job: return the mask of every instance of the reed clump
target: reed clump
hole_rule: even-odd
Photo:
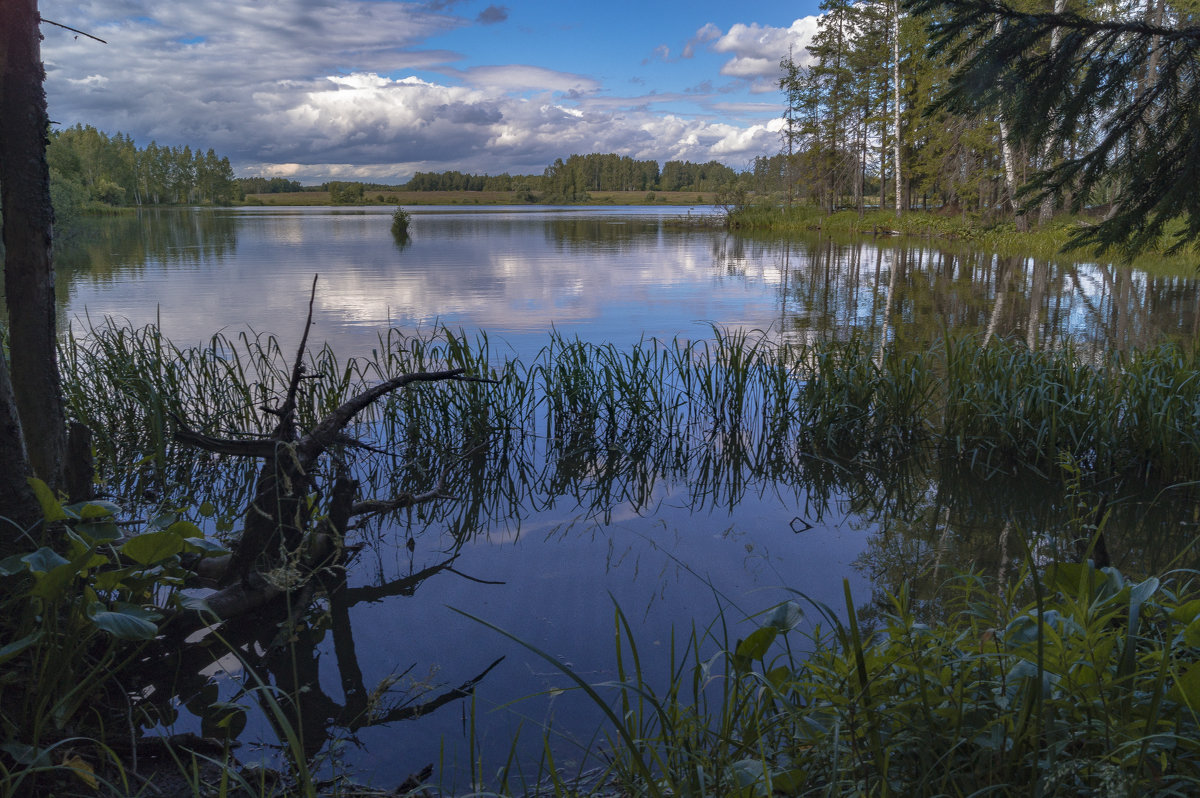
[[[411,214],[402,207],[398,207],[393,211],[391,226],[391,232],[396,241],[405,242],[410,238],[410,233],[409,229],[411,221]]]
[[[781,342],[762,333],[716,329],[709,340],[644,341],[628,348],[570,340],[556,333],[529,363],[494,352],[487,339],[438,328],[418,335],[392,329],[366,357],[341,358],[327,347],[312,352],[299,413],[302,425],[319,417],[361,388],[404,372],[460,367],[494,382],[447,386],[434,384],[399,393],[363,414],[352,433],[394,454],[386,456],[353,455],[368,482],[405,489],[432,479],[446,459],[471,450],[476,489],[489,491],[488,513],[515,513],[536,494],[569,495],[598,506],[617,494],[648,501],[656,479],[669,478],[697,489],[697,499],[734,502],[750,481],[803,484],[816,457],[845,463],[893,461],[930,451],[988,474],[1027,469],[1058,477],[1064,456],[1090,474],[1161,482],[1200,480],[1200,354],[1170,344],[1132,353],[1085,357],[1069,345],[1054,351],[1033,350],[1020,341],[946,338],[911,347],[867,341]],[[177,417],[214,434],[265,435],[258,406],[278,400],[291,367],[277,340],[269,336],[215,337],[201,347],[177,348],[154,329],[108,324],[67,339],[62,356],[70,413],[96,431],[97,455],[112,492],[133,503],[148,489],[162,496],[189,486],[189,502],[215,501],[205,492],[249,483],[235,467],[189,451],[171,439]]]

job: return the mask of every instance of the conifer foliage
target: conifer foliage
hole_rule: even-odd
[[[1030,151],[1056,151],[1058,155],[1031,179],[1023,194],[1028,208],[1048,196],[1068,198],[1074,210],[1101,203],[1109,208],[1102,221],[1077,233],[1072,244],[1118,245],[1133,252],[1156,244],[1165,230],[1173,234],[1173,249],[1200,237],[1200,22],[1191,6],[1154,0],[1128,5],[1083,5],[1074,3],[1056,13],[1039,13],[994,0],[905,0],[910,12],[927,20],[934,52],[956,65],[948,92],[939,100],[942,107],[961,113],[996,107],[1010,123],[1013,138]]]

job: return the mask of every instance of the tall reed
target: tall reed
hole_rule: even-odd
[[[1021,342],[948,337],[917,350],[855,338],[844,341],[781,343],[761,333],[716,329],[708,341],[645,341],[628,348],[585,343],[555,334],[528,363],[493,352],[485,334],[472,339],[442,328],[415,335],[390,330],[367,357],[340,358],[326,346],[310,354],[300,422],[308,425],[363,387],[406,371],[459,367],[493,382],[424,384],[398,393],[363,413],[353,434],[387,455],[347,449],[344,454],[373,486],[384,491],[429,485],[447,464],[457,463],[474,504],[460,522],[469,526],[567,496],[596,509],[619,499],[644,507],[662,479],[688,483],[696,503],[731,504],[755,484],[799,485],[811,474],[815,457],[866,465],[899,460],[935,449],[986,474],[1030,467],[1052,476],[1064,455],[1096,475],[1118,474],[1159,481],[1200,478],[1200,355],[1169,345],[1088,362],[1069,346],[1053,352],[1031,350]],[[110,323],[68,339],[62,354],[71,413],[97,431],[97,453],[113,492],[135,502],[148,488],[160,495],[187,488],[187,496],[226,507],[238,506],[249,475],[235,465],[190,453],[171,439],[176,418],[216,435],[263,435],[269,426],[259,408],[278,399],[291,364],[273,337],[216,337],[202,347],[176,348],[153,328],[136,329]]]

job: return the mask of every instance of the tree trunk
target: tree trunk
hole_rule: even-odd
[[[1028,222],[1025,216],[1020,210],[1017,200],[1017,183],[1015,155],[1012,149],[1008,123],[1005,118],[1003,108],[996,113],[1000,132],[1000,140],[1005,180],[1005,190],[1006,198],[1013,214],[1018,232],[1024,232],[1028,231]],[[1000,22],[996,21],[995,31],[1000,32]]]
[[[26,480],[30,471],[23,437],[12,393],[7,361],[0,348],[0,558],[17,551],[18,530],[29,530],[40,518],[41,514],[32,492]]]
[[[66,425],[56,351],[54,277],[51,245],[53,221],[46,154],[48,123],[43,82],[44,72],[40,59],[40,20],[36,0],[4,0],[4,21],[0,28],[0,200],[3,210],[3,238],[6,252],[5,275],[10,342],[12,391],[33,473],[54,487],[61,485],[66,436]],[[4,468],[16,467],[10,460]]]
[[[1056,199],[1051,195],[1047,195],[1042,201],[1039,208],[1038,222],[1039,226],[1046,225],[1052,218]],[[1054,141],[1052,137],[1047,137],[1043,150],[1043,158],[1042,169],[1048,169],[1053,155],[1053,150],[1059,143]],[[1050,48],[1052,53],[1057,50],[1061,39],[1061,33],[1059,28],[1055,27],[1051,33]],[[1066,0],[1054,0],[1054,14],[1063,14],[1066,10]]]
[[[895,214],[898,219],[902,214],[901,163],[901,127],[900,80],[900,17],[899,0],[893,0],[892,30],[893,46],[893,115],[894,139],[893,152],[895,183]]]

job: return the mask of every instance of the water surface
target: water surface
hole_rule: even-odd
[[[532,360],[553,331],[622,347],[647,338],[708,339],[714,326],[760,330],[779,340],[864,337],[913,347],[947,331],[1021,339],[1033,347],[1059,348],[1070,338],[1086,355],[1196,337],[1200,303],[1197,281],[1131,272],[1113,265],[1016,258],[911,240],[830,238],[750,239],[687,224],[686,211],[651,208],[489,208],[478,212],[457,207],[415,209],[410,243],[399,245],[390,234],[389,208],[263,208],[157,211],[92,223],[59,250],[60,320],[80,328],[107,315],[160,326],[179,345],[198,343],[217,331],[276,335],[290,352],[300,337],[314,274],[319,274],[312,337],[346,356],[370,353],[387,327],[415,330],[441,324],[488,336],[497,355]],[[854,472],[816,462],[805,479],[784,484],[744,474],[732,501],[707,501],[686,475],[660,479],[636,502],[619,496],[602,507],[541,491],[538,505],[517,517],[496,518],[464,540],[421,514],[373,529],[350,577],[350,589],[328,600],[326,617],[300,645],[306,667],[271,671],[309,674],[309,746],[333,753],[375,784],[391,786],[430,762],[446,783],[465,784],[470,734],[487,778],[505,761],[522,717],[521,757],[535,770],[544,725],[563,731],[559,758],[575,756],[599,718],[550,664],[455,612],[458,608],[509,630],[595,682],[614,679],[614,607],[618,602],[635,627],[647,673],[665,673],[672,639],[726,607],[732,620],[797,595],[843,610],[843,579],[866,609],[909,576],[944,578],[953,567],[999,571],[1014,554],[1013,528],[1048,535],[1070,510],[1062,494],[1027,480],[946,472],[927,464],[876,464]],[[1116,507],[1129,532],[1110,546],[1124,567],[1156,567],[1194,533],[1194,520],[1167,499],[1131,499]],[[476,675],[501,655],[506,658],[478,684],[475,703],[453,702],[414,720],[404,710]],[[378,684],[393,679],[391,697],[366,701]],[[260,718],[247,734],[265,733]],[[735,637],[754,628],[739,622]]]

